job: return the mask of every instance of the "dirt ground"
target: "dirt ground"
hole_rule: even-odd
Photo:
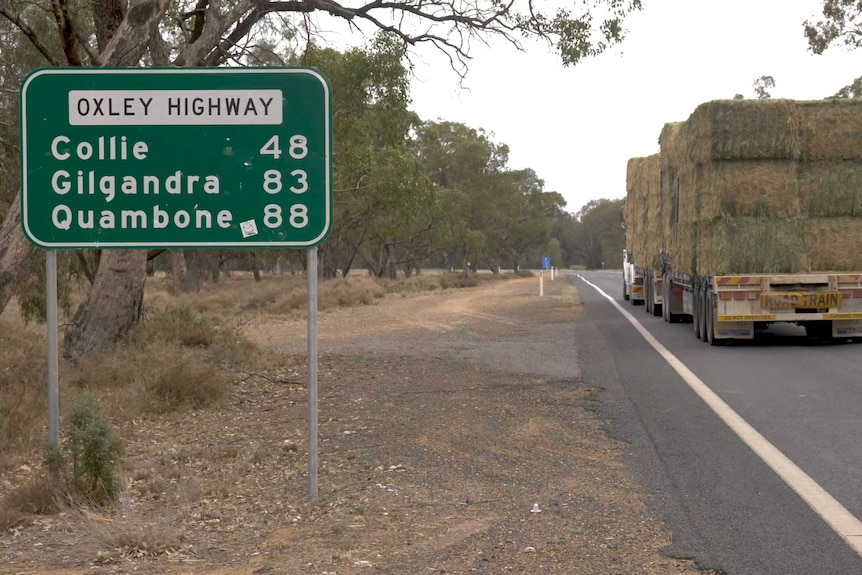
[[[293,368],[267,378],[248,376],[235,384],[229,404],[223,409],[135,422],[121,429],[127,447],[128,485],[116,512],[67,511],[0,534],[0,574],[168,573],[222,575],[281,574],[297,575],[515,573],[541,574],[674,575],[698,572],[691,562],[662,556],[670,536],[648,511],[645,494],[622,465],[623,444],[605,434],[608,424],[597,409],[603,383],[582,381],[574,333],[580,309],[575,290],[566,280],[544,281],[544,297],[538,298],[538,277],[495,282],[482,287],[412,295],[393,294],[368,306],[319,314],[319,499],[309,500],[305,369],[306,321],[259,319],[246,324],[251,339],[289,354]],[[33,474],[35,465],[21,465],[1,481],[9,486]]]

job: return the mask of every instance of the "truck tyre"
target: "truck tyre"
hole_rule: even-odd
[[[644,306],[648,314],[652,315],[652,299],[653,301],[652,293],[653,287],[652,283],[652,279],[646,280],[646,285],[644,289],[646,296],[644,299]]]
[[[669,300],[669,279],[666,273],[663,277],[663,289],[662,287],[663,297],[662,316],[665,322],[669,322],[669,307],[670,309]]]
[[[706,297],[706,318],[707,336],[706,341],[711,346],[718,346],[723,344],[726,341],[715,337],[715,327],[716,319],[712,303],[713,299],[711,290],[708,290]]]
[[[651,304],[652,300],[649,279],[645,277],[644,282],[644,305],[646,313],[651,313]]]
[[[693,294],[694,295],[693,310],[693,326],[695,337],[700,340],[702,336],[702,329],[701,325],[702,317],[701,312],[702,301],[700,290],[695,290]]]
[[[708,343],[707,330],[707,316],[711,309],[710,305],[707,298],[707,291],[701,288],[700,295],[700,307],[696,310],[700,317],[701,327],[701,340]]]

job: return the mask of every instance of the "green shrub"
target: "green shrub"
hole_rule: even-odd
[[[82,496],[99,504],[114,503],[122,488],[118,470],[124,454],[123,444],[106,419],[96,398],[90,392],[84,392],[73,400],[66,417],[67,422],[65,438],[59,449],[52,446],[46,447],[45,460],[46,466],[57,479],[62,482],[71,496]]]

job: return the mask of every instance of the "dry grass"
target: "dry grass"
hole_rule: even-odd
[[[60,362],[61,435],[72,398],[84,391],[93,394],[112,425],[134,425],[137,421],[157,417],[187,417],[190,412],[221,407],[235,386],[254,376],[284,383],[297,383],[303,358],[289,357],[256,347],[241,332],[250,315],[304,316],[307,299],[305,278],[297,276],[267,277],[257,283],[247,274],[236,274],[217,284],[206,284],[200,293],[174,295],[164,279],[150,278],[145,288],[145,319],[114,349],[81,358],[75,364]],[[0,486],[0,528],[11,528],[34,514],[55,510],[56,491],[47,482],[43,462],[47,420],[45,331],[42,325],[24,323],[14,300],[0,318],[0,470],[17,479]],[[429,273],[397,280],[384,280],[358,275],[319,283],[319,308],[367,306],[388,295],[468,287],[513,275],[473,274],[466,279],[459,274]],[[128,553],[153,552],[171,547],[171,538],[138,532],[131,526],[124,530],[110,529],[113,539],[126,537],[128,541],[114,541],[112,548],[126,549]],[[170,465],[157,473],[137,472],[136,487],[149,493],[161,492],[170,478]],[[239,458],[240,454],[225,449],[207,454],[207,460],[216,462]],[[25,461],[32,472],[12,474]],[[269,454],[249,454],[262,460]],[[220,488],[200,486],[206,491]]]
[[[7,453],[32,444],[40,435],[46,403],[46,383],[47,379],[45,341],[45,327],[25,324],[15,303],[11,302],[6,313],[0,319],[0,453]]]
[[[4,495],[0,501],[0,530],[11,529],[25,522],[28,516],[51,514],[59,509],[57,495],[54,489],[45,476],[40,475],[33,478],[29,481],[19,485]]]

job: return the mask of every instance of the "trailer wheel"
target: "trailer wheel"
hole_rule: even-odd
[[[649,279],[644,278],[644,310],[648,313],[652,313],[652,292],[651,285]]]
[[[701,297],[700,290],[695,290],[693,294],[694,297],[693,316],[692,315],[694,332],[696,339],[701,339],[702,335],[702,328],[701,323],[702,319],[701,310]]]
[[[665,322],[670,322],[670,315],[669,311],[670,307],[669,302],[669,296],[670,290],[669,285],[670,281],[668,275],[664,273],[663,278],[662,291],[663,297],[662,316]]]
[[[707,290],[706,295],[705,309],[706,321],[706,326],[707,332],[705,341],[711,346],[719,346],[724,344],[726,340],[719,339],[715,337],[715,326],[716,320],[714,310],[712,304],[713,299],[711,290]]]

